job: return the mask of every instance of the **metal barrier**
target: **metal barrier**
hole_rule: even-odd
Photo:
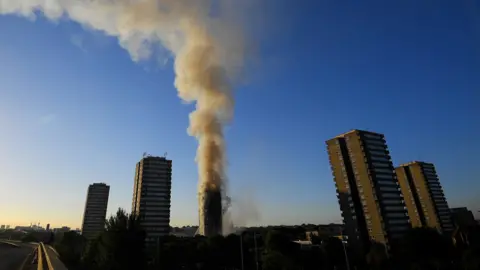
[[[0,240],[0,243],[16,247],[19,247],[19,245],[15,243],[11,242],[13,241],[7,240]]]

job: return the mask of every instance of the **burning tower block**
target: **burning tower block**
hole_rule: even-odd
[[[214,191],[206,191],[200,199],[204,202],[200,205],[203,205],[203,214],[200,215],[200,233],[206,237],[222,234],[222,200],[221,191],[217,190]]]

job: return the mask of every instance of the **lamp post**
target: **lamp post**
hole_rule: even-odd
[[[258,258],[257,245],[256,237],[256,233],[254,230],[254,238],[255,252],[256,266],[256,270],[259,270]]]
[[[240,233],[240,247],[241,263],[241,270],[244,270],[244,266],[243,251],[243,236],[242,238],[243,233]]]
[[[347,270],[350,270],[350,267],[347,253],[345,245],[347,241],[344,240],[344,236],[342,234],[341,238],[342,236],[341,243],[342,241],[342,246],[344,251],[345,257],[346,262]]]

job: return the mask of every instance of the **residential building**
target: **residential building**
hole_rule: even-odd
[[[318,225],[318,227],[314,230],[308,230],[305,232],[307,241],[312,241],[313,238],[317,237],[320,239],[326,239],[332,237],[338,237],[343,235],[344,228],[344,224],[335,224],[331,223],[333,224],[326,224]]]
[[[0,228],[2,230],[4,230],[6,226],[5,225],[1,225]]]
[[[188,226],[184,227],[180,227],[182,228],[176,227],[170,228],[170,235],[173,235],[177,237],[194,237],[196,232],[198,228],[198,226]]]
[[[306,238],[306,240],[312,242],[313,242],[314,239],[318,237],[319,238],[320,236],[319,231],[307,231],[305,232]]]
[[[104,183],[95,183],[90,185],[89,185],[88,189],[83,218],[82,225],[82,235],[88,240],[92,240],[96,238],[104,229],[109,196],[110,187]],[[66,229],[64,226],[62,229]]]
[[[305,240],[297,240],[292,242],[298,245],[301,250],[311,250],[314,246],[312,242],[313,241]]]
[[[146,239],[147,245],[156,243],[157,238],[163,236],[168,235],[170,230],[170,213],[171,191],[172,161],[162,157],[146,156],[137,163],[135,173],[132,206],[132,212],[140,217],[141,225],[146,233]]]
[[[348,239],[349,245],[353,245],[355,249],[365,252],[369,249],[371,242],[382,243],[388,250],[392,243],[400,239],[410,227],[410,222],[384,136],[378,133],[359,130],[353,130],[326,141],[332,172],[337,190],[337,195],[345,227],[344,231]]]
[[[67,226],[62,226],[64,227],[56,228],[55,228],[51,230],[55,233],[62,233],[71,231],[71,228]]]
[[[476,226],[477,222],[474,217],[473,212],[467,209],[469,208],[466,207],[460,207],[456,208],[452,208],[450,209],[452,220],[455,226],[460,227],[465,227]]]
[[[448,205],[440,182],[433,164],[419,161],[413,161],[399,166],[396,170],[397,177],[399,181],[402,192],[405,198],[406,204],[411,220],[413,227],[429,227],[437,229],[440,232],[449,232],[453,231],[453,226]]]
[[[14,229],[18,231],[32,231],[32,227],[31,225],[29,226],[15,226],[15,228]]]

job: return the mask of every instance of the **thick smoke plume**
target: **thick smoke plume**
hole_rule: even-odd
[[[134,61],[147,60],[156,49],[164,48],[171,52],[175,59],[175,86],[181,99],[187,102],[196,102],[196,110],[190,114],[189,134],[196,137],[199,143],[197,154],[199,173],[199,203],[204,203],[203,196],[209,191],[220,191],[224,185],[225,175],[225,145],[223,127],[232,117],[234,102],[232,96],[231,85],[243,64],[244,54],[244,45],[241,30],[225,18],[224,8],[231,7],[233,2],[226,0],[211,1],[207,0],[0,0],[0,13],[24,16],[33,19],[38,16],[44,16],[51,20],[57,21],[67,19],[77,22],[85,27],[104,32],[107,35],[117,37],[121,46],[127,50]],[[204,213],[204,205],[199,205],[201,217]]]

